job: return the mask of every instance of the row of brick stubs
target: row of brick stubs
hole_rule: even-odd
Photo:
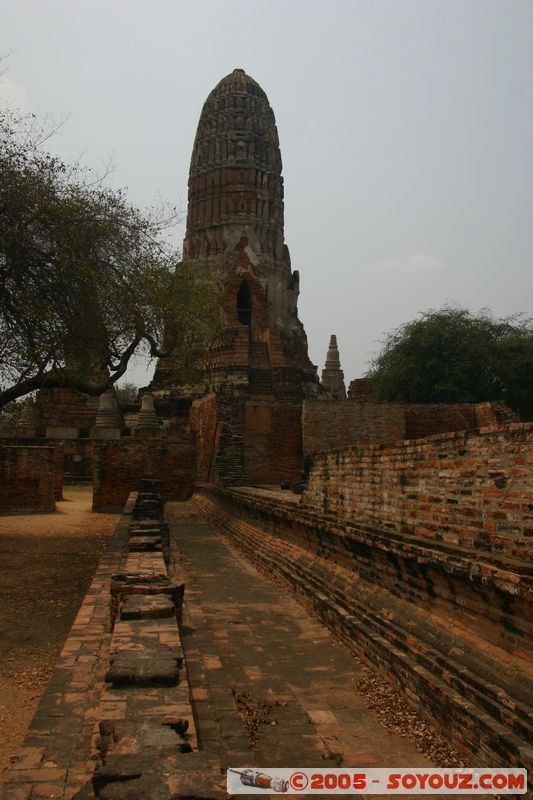
[[[169,531],[163,519],[164,507],[161,498],[159,480],[144,479],[132,511],[132,520],[128,530],[128,553],[122,570],[112,576],[110,609],[112,632],[109,660],[101,706],[107,702],[110,714],[100,721],[96,740],[97,764],[90,787],[86,786],[78,799],[95,796],[101,800],[117,800],[135,797],[152,797],[167,800],[183,796],[208,798],[216,795],[220,769],[218,763],[198,751],[197,740],[187,681],[183,680],[184,660],[179,629],[185,584],[169,579],[167,568],[170,560]]]
[[[174,800],[185,795],[192,798],[221,798],[219,761],[198,750],[189,689],[178,624],[184,592],[183,581],[170,579],[167,570],[169,555],[169,538],[157,482],[145,483],[139,496],[131,495],[80,609],[18,755],[4,777],[4,785],[0,792],[2,800],[124,800],[129,799]]]
[[[531,577],[521,563],[484,555],[483,564],[473,562],[467,553],[456,548],[437,546],[413,537],[394,537],[375,524],[358,526],[356,520],[337,520],[278,499],[204,485],[194,497],[201,511],[227,533],[253,563],[283,579],[341,640],[376,668],[383,670],[421,710],[474,764],[489,766],[533,765],[533,742],[530,701],[533,683],[528,655],[528,594],[531,590]],[[508,631],[514,638],[514,647],[505,637]]]

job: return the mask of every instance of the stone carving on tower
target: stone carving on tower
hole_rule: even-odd
[[[156,396],[198,394],[208,390],[229,390],[238,394],[273,394],[279,397],[302,397],[316,394],[320,390],[315,368],[308,358],[305,331],[297,315],[299,273],[291,270],[289,251],[284,240],[284,218],[282,164],[275,118],[265,93],[257,83],[241,69],[236,69],[218,83],[208,97],[201,112],[190,164],[187,224],[183,248],[183,262],[222,289],[223,327],[213,342],[206,359],[203,386],[186,387],[172,356],[159,361],[151,388]]]

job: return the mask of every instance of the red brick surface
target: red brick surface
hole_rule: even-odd
[[[204,481],[226,485],[239,485],[247,483],[277,484],[285,480],[300,480],[303,467],[301,421],[301,403],[297,401],[281,401],[271,397],[243,400],[227,400],[219,396],[211,395],[194,402],[191,411],[191,425],[196,435],[197,459],[196,481]]]
[[[0,446],[0,512],[9,513],[14,511],[35,512],[46,512],[55,510],[54,490],[54,464],[55,456],[53,447],[16,446]]]
[[[303,402],[302,420],[303,434],[303,448],[305,455],[357,443],[384,443],[406,438],[405,429],[405,409],[401,404],[359,402],[348,400],[309,399]]]
[[[93,426],[98,408],[98,398],[91,398],[84,394],[67,389],[48,389],[39,391],[37,398],[37,406],[38,412],[41,417],[41,429],[40,434],[44,435],[47,426],[74,427],[86,431],[88,436],[89,429]]]
[[[244,432],[245,468],[247,483],[278,484],[286,480],[299,480],[303,470],[301,412],[301,404],[298,402],[266,400],[248,400],[245,404]]]
[[[201,486],[195,499],[216,526],[226,531],[255,564],[285,580],[336,635],[372,665],[383,670],[474,764],[533,765],[533,749],[530,743],[530,703],[533,680],[530,621],[531,574],[521,560],[472,551],[421,537],[393,534],[376,522],[359,524],[356,518],[341,520],[280,500],[278,491],[269,499],[263,494],[254,496],[252,491]]]
[[[504,403],[490,402],[475,404],[408,404],[376,402],[370,397],[352,394],[347,401],[340,401],[329,399],[308,399],[303,402],[303,447],[305,455],[352,445],[388,443],[403,439],[416,439],[440,433],[470,430],[516,422],[518,418]],[[353,380],[351,385],[359,382]]]
[[[63,496],[64,467],[65,463],[65,446],[63,442],[55,441],[42,438],[29,438],[18,437],[14,438],[0,438],[0,447],[6,446],[9,447],[17,446],[32,447],[53,447],[54,451],[54,494],[55,500],[61,500]]]
[[[526,557],[533,541],[533,487],[532,480],[533,450],[533,423],[518,424],[485,430],[479,434],[464,432],[454,433],[391,445],[357,446],[321,454],[317,457],[303,501],[304,507],[344,520],[352,520],[359,525],[376,525],[391,532],[416,535],[427,539],[459,545],[473,551],[494,551],[520,558]]]
[[[487,402],[476,404],[405,404],[405,415],[406,433],[405,438],[410,439],[423,437],[446,432],[477,429],[511,423],[519,421],[518,416],[512,412],[503,402]]]
[[[196,436],[196,480],[217,483],[215,458],[219,448],[220,432],[217,396],[213,394],[192,403],[190,418],[191,426]]]
[[[140,478],[155,478],[160,480],[163,500],[173,500],[186,499],[192,492],[195,458],[194,439],[187,427],[170,432],[162,431],[106,442],[94,441],[93,480],[93,510],[98,511],[112,512],[121,510],[130,492],[136,489]]]

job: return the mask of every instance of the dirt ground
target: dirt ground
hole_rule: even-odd
[[[92,488],[88,486],[65,487],[65,500],[57,503],[57,512],[49,514],[0,516],[0,786],[3,773],[19,749],[70,628],[89,585],[107,541],[116,526],[118,515],[91,513]]]

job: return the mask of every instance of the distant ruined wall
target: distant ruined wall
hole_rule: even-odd
[[[472,430],[499,425],[508,424],[519,421],[518,417],[504,402],[487,402],[476,404],[405,404],[406,426],[406,439],[420,438],[440,433],[465,430]]]
[[[77,429],[76,436],[88,436],[90,428],[94,425],[96,415],[98,408],[98,398],[92,398],[79,392],[68,389],[45,389],[38,392],[36,402],[36,406],[42,421],[42,434],[46,435],[46,428],[57,429]]]
[[[94,441],[93,474],[93,510],[100,512],[117,512],[122,509],[131,491],[138,486],[140,478],[154,478],[160,480],[162,497],[164,501],[187,499],[192,494],[195,463],[194,437],[186,426],[177,430],[148,432],[142,435],[109,441]]]
[[[477,428],[476,412],[474,404],[408,404],[404,406],[405,413],[406,439],[416,439],[446,432],[466,430],[473,430]]]
[[[305,455],[358,443],[374,443],[391,442],[405,438],[405,408],[398,404],[361,402],[350,400],[310,399],[303,402],[302,422],[303,432],[303,450]]]
[[[27,512],[50,512],[55,510],[54,488],[54,461],[55,457],[54,448],[50,447],[26,446],[0,446],[0,513]]]
[[[403,439],[415,439],[453,431],[471,431],[482,428],[519,422],[518,416],[502,402],[437,404],[417,403],[384,403],[375,401],[370,393],[368,380],[351,381],[350,397],[345,401],[326,399],[307,399],[303,405],[303,431],[304,453],[313,453],[358,444],[369,444],[390,443]]]

